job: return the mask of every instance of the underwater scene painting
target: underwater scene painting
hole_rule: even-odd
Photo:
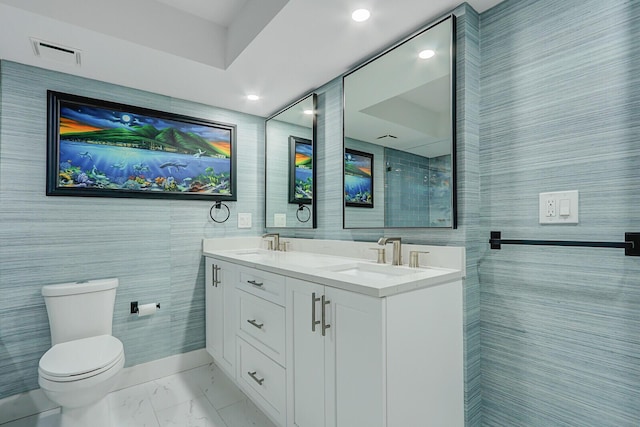
[[[293,168],[293,183],[293,191],[289,192],[294,194],[289,203],[311,203],[313,195],[313,160],[312,145],[310,140],[294,137],[290,137],[294,146],[294,157],[292,158]]]
[[[345,149],[344,170],[345,196],[345,206],[373,208],[373,154],[358,151],[349,149]]]
[[[165,113],[151,115],[150,110],[114,108],[59,99],[57,117],[57,147],[55,159],[57,163],[55,173],[55,190],[75,189],[81,191],[96,190],[89,195],[116,195],[108,193],[150,193],[170,195],[180,194],[234,197],[232,177],[233,126],[222,125]]]

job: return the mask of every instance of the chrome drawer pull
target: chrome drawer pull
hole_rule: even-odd
[[[316,321],[316,302],[320,301],[321,299],[316,297],[316,292],[312,293],[312,326],[311,328],[312,332],[315,332],[316,325],[320,324],[320,321]]]
[[[259,378],[256,377],[256,371],[252,371],[254,372],[248,372],[248,375],[261,386],[264,381],[264,378],[259,379]]]
[[[262,287],[264,283],[261,282],[259,283],[254,280],[250,280],[246,282],[248,282],[248,283],[258,287]]]
[[[253,320],[247,320],[247,322],[259,329],[260,329],[265,325],[262,323],[258,324],[255,319],[251,319]]]

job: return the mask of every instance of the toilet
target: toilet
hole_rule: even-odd
[[[64,284],[43,286],[42,291],[49,319],[52,347],[40,358],[38,371],[40,387],[50,400],[61,406],[60,427],[110,427],[110,420],[108,404],[106,397],[116,383],[125,361],[123,343],[112,335],[112,321],[118,278]]]

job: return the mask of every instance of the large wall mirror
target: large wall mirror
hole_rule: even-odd
[[[266,228],[316,228],[316,158],[315,154],[316,116],[316,94],[311,94],[272,116],[266,120],[265,179],[265,190]]]
[[[449,17],[406,39],[343,77],[344,98],[344,228],[387,228],[456,227],[455,154],[455,72],[454,16]]]

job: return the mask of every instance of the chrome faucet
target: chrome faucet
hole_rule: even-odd
[[[280,247],[279,238],[279,233],[267,233],[262,236],[262,238],[266,238],[273,237],[273,241],[269,241],[270,246],[269,247],[270,250],[273,250],[278,251]]]
[[[401,237],[382,237],[378,240],[378,244],[383,246],[390,242],[393,242],[393,256],[392,265],[402,265],[401,241]]]

